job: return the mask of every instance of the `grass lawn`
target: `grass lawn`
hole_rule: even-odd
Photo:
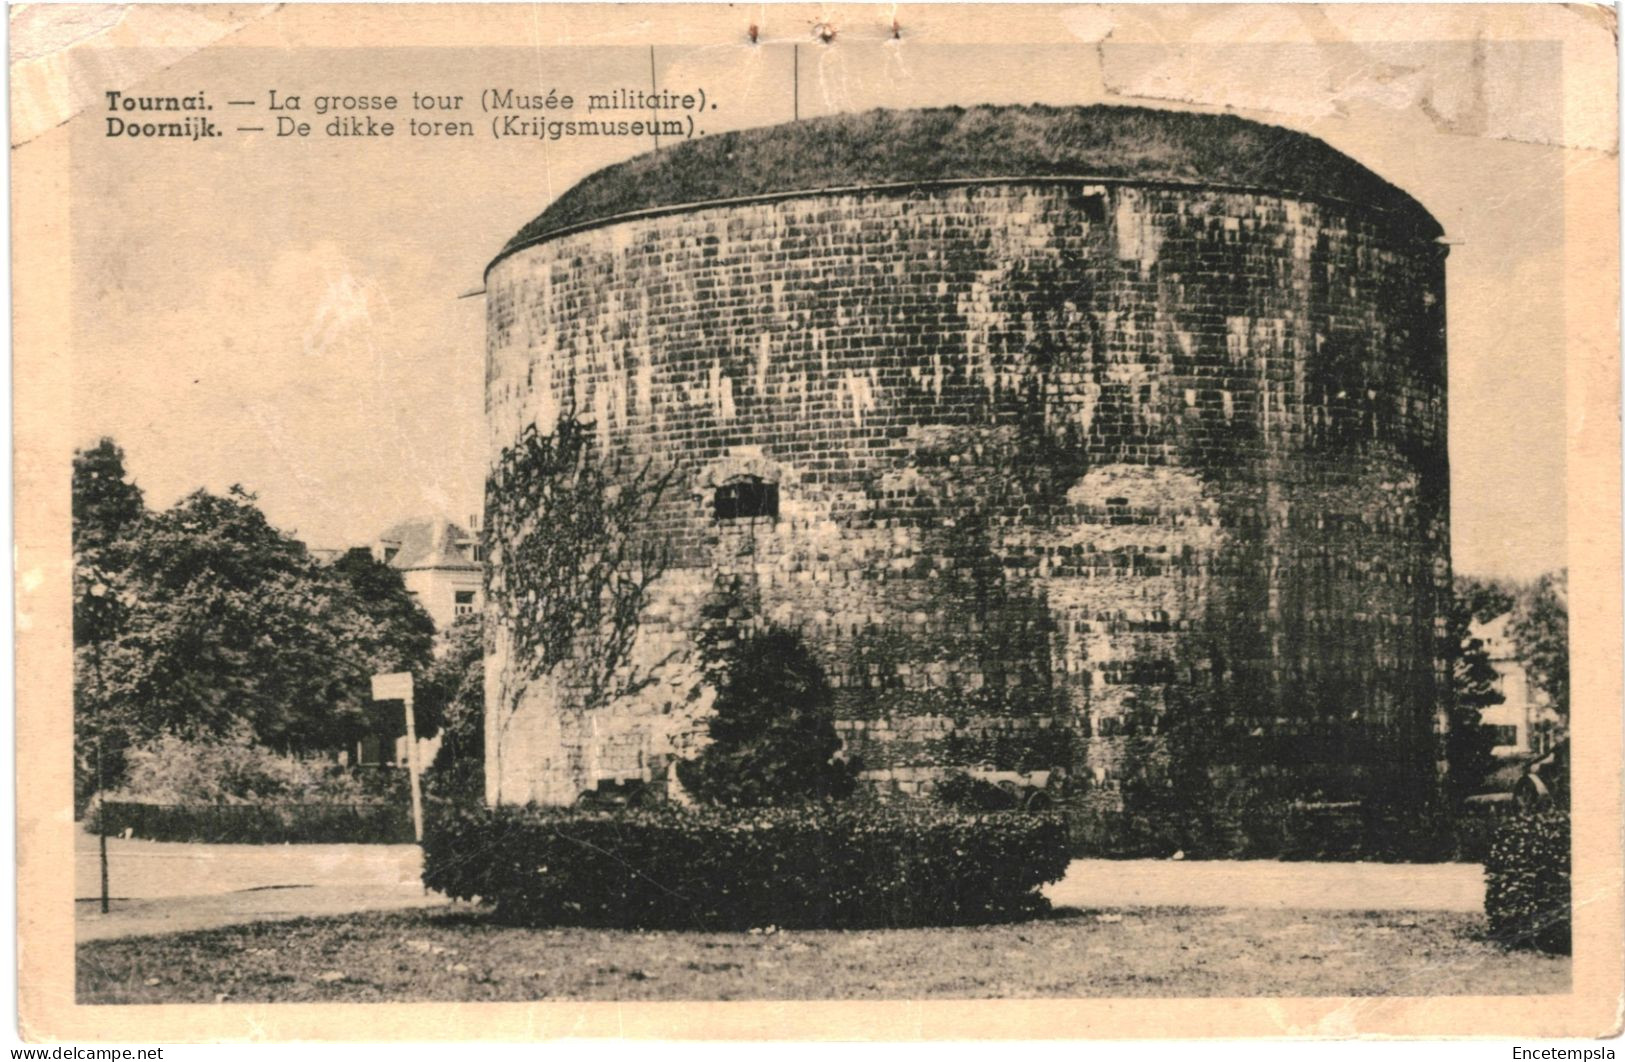
[[[1162,907],[1103,912],[1062,909],[1046,920],[1002,926],[837,932],[657,933],[577,929],[525,929],[496,925],[475,909],[461,907],[259,923],[216,930],[81,944],[76,959],[80,1003],[612,1000],[1333,995],[1523,994],[1568,992],[1571,962],[1565,957],[1506,951],[1485,940],[1483,916],[1447,913],[1240,910]]]

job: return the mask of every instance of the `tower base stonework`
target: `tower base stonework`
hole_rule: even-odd
[[[565,804],[608,779],[659,782],[702,742],[708,702],[694,639],[708,607],[735,594],[743,627],[798,629],[835,687],[839,735],[873,787],[919,796],[956,771],[1002,782],[1067,809],[1090,844],[1156,847],[1204,830],[1215,850],[1287,812],[1376,821],[1425,810],[1438,779],[1449,562],[1442,268],[1438,226],[1414,200],[1314,139],[1237,119],[1117,108],[984,108],[846,116],[700,140],[590,176],[519,235],[488,269],[488,403],[494,469],[514,454],[520,435],[580,427],[611,491],[660,482],[634,535],[652,574],[610,698],[513,659],[513,627],[545,621],[548,604],[503,581],[505,541],[492,541],[494,656],[488,669],[488,799]],[[505,504],[495,477],[487,506]]]

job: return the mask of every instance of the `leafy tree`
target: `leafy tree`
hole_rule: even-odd
[[[483,623],[480,615],[463,616],[442,635],[438,655],[425,674],[418,696],[420,733],[430,736],[437,731],[443,736],[440,750],[425,777],[425,790],[432,796],[458,800],[479,800],[483,795],[484,737],[485,708]]]
[[[1465,609],[1468,619],[1473,622],[1484,623],[1514,610],[1518,605],[1518,586],[1497,580],[1479,577],[1457,576],[1454,584],[1455,610]]]
[[[1452,677],[1451,698],[1448,707],[1447,759],[1450,794],[1455,806],[1474,793],[1494,767],[1492,751],[1495,742],[1493,732],[1482,723],[1482,711],[1505,701],[1496,688],[1497,675],[1483,641],[1472,635],[1471,624],[1499,616],[1512,608],[1512,595],[1494,584],[1458,578],[1449,615]]]
[[[1530,590],[1511,627],[1511,634],[1519,648],[1520,655],[1532,682],[1550,698],[1552,709],[1567,723],[1570,696],[1567,577],[1566,569],[1541,576]]]
[[[74,602],[73,619],[75,646],[104,641],[115,634],[129,604],[129,589],[122,575],[128,564],[127,550],[121,548],[123,537],[137,529],[146,516],[142,492],[125,471],[123,451],[110,439],[104,438],[93,448],[75,451],[73,460],[71,537],[75,563],[73,577]]]
[[[372,673],[383,670],[419,670],[428,663],[432,629],[395,574],[362,557],[329,568],[315,560],[301,543],[271,527],[250,493],[236,486],[222,496],[199,490],[163,512],[132,519],[109,482],[128,483],[118,472],[117,448],[106,442],[93,461],[75,459],[76,497],[95,498],[77,511],[111,518],[82,522],[76,568],[77,645],[75,667],[76,758],[81,798],[95,782],[95,754],[103,751],[103,785],[116,785],[123,771],[123,750],[150,745],[165,733],[193,741],[239,732],[246,723],[258,743],[277,752],[325,751],[345,746],[365,731]]]
[[[73,566],[73,640],[75,648],[75,808],[82,808],[97,783],[97,775],[114,779],[122,773],[124,752],[133,728],[131,704],[108,701],[104,693],[107,680],[120,674],[122,662],[113,642],[127,622],[136,596],[126,572],[129,560],[124,538],[137,531],[146,517],[143,495],[125,470],[123,449],[104,437],[92,448],[74,451],[71,494]]]
[[[185,734],[224,733],[235,719],[248,719],[262,742],[279,750],[333,748],[348,742],[360,729],[371,663],[364,639],[369,627],[350,612],[342,584],[310,557],[304,546],[270,526],[249,492],[234,486],[224,497],[198,491],[148,521],[129,545],[131,578],[137,585],[137,603],[119,640],[136,653],[118,694],[141,708],[145,729]]]
[[[138,524],[145,514],[143,494],[125,471],[124,452],[112,439],[104,437],[93,448],[75,451],[73,462],[72,497],[72,543],[76,552],[110,543]]]
[[[716,690],[714,713],[707,726],[711,741],[682,772],[682,781],[699,799],[716,804],[746,806],[785,805],[813,799],[849,796],[854,786],[853,770],[835,758],[841,744],[834,728],[832,688],[798,632],[779,628],[748,630],[738,596],[729,592],[707,607],[699,641],[706,682]]]
[[[375,559],[368,549],[359,548],[348,551],[329,568],[336,600],[335,618],[339,639],[368,675],[406,671],[421,675],[431,657],[434,635],[433,622],[410,594],[399,571]],[[363,697],[360,708],[366,730],[388,741],[404,733],[400,702],[378,702]],[[422,698],[414,702],[419,736],[429,736],[433,730],[426,725]]]
[[[434,623],[411,596],[399,571],[375,559],[367,549],[353,549],[332,565],[347,614],[355,621],[354,633],[358,649],[367,659],[373,674],[422,669],[430,658],[435,636]]]

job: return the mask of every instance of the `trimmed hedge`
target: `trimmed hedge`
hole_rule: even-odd
[[[411,844],[415,839],[409,807],[394,803],[341,803],[174,805],[113,801],[105,801],[87,817],[86,829],[95,834],[104,826],[111,836],[129,832],[133,837],[157,841],[252,844],[329,843]]]
[[[1500,823],[1493,838],[1485,868],[1487,886],[1485,908],[1492,936],[1506,945],[1567,954],[1571,949],[1571,841],[1569,813],[1555,809],[1508,816]]]
[[[425,830],[424,883],[452,897],[490,901],[499,920],[525,924],[636,928],[739,929],[758,927],[846,928],[977,923],[1030,917],[1049,908],[1037,887],[1062,877],[1068,862],[1063,824],[1058,817],[1023,814],[968,815],[920,806],[822,804],[797,808],[592,810],[541,808],[458,808],[437,804]]]

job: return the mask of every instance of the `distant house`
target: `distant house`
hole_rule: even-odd
[[[1481,641],[1497,674],[1495,688],[1504,698],[1502,703],[1482,710],[1480,717],[1482,723],[1496,731],[1496,743],[1492,751],[1495,756],[1505,758],[1520,758],[1547,753],[1555,734],[1551,725],[1558,720],[1546,695],[1532,685],[1509,630],[1513,615],[1508,612],[1484,622],[1473,622],[1469,635]]]
[[[477,523],[470,520],[471,530],[443,518],[432,518],[406,521],[391,527],[376,539],[372,547],[374,558],[401,572],[406,586],[440,631],[446,629],[462,616],[476,614],[483,606],[483,583],[484,559]]]

